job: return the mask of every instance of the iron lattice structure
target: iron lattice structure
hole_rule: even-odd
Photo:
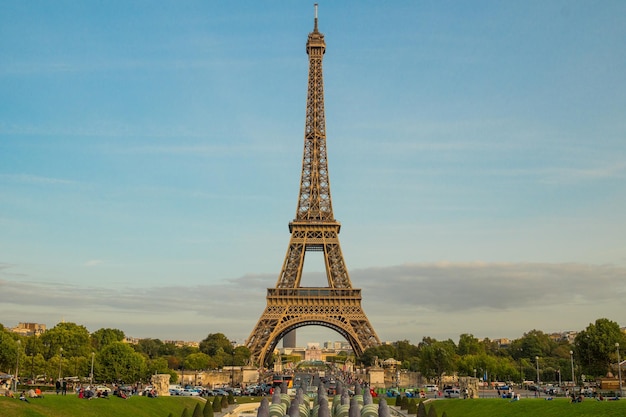
[[[309,70],[302,170],[298,203],[295,219],[289,223],[291,237],[284,263],[275,288],[269,288],[267,292],[267,306],[245,344],[251,351],[253,362],[264,366],[280,340],[289,332],[303,326],[316,325],[331,328],[343,336],[351,345],[357,357],[367,348],[379,345],[380,341],[361,306],[361,290],[352,287],[339,242],[340,223],[334,219],[331,198],[327,156],[322,63],[325,47],[324,35],[318,31],[317,9],[314,30],[308,36],[306,50],[309,57]],[[328,287],[300,287],[306,251],[323,251]]]

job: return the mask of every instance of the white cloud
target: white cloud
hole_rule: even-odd
[[[623,300],[626,293],[626,268],[606,265],[507,263],[445,263],[411,264],[351,271],[353,287],[362,289],[364,311],[382,340],[410,340],[416,344],[424,336],[456,340],[461,333],[471,333],[478,337],[520,337],[523,333],[536,328],[544,331],[581,330],[597,318],[604,317],[618,321],[623,315]],[[213,332],[221,332],[242,341],[246,338],[265,308],[266,289],[275,283],[275,275],[245,275],[231,282],[202,286],[184,286],[178,282],[171,286],[138,287],[126,286],[78,286],[53,283],[15,281],[7,276],[6,268],[0,268],[0,295],[0,313],[6,326],[22,321],[46,322],[52,316],[86,325],[92,331],[104,326],[122,329],[130,336],[198,340]],[[308,328],[313,336],[328,339],[323,328]]]

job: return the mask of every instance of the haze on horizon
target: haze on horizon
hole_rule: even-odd
[[[63,320],[85,325],[91,332],[103,327],[118,328],[133,337],[198,340],[218,331],[243,343],[264,309],[266,289],[275,285],[289,240],[288,222],[294,218],[301,166],[307,72],[306,39],[313,26],[313,6],[284,1],[232,3],[87,3],[34,1],[0,3],[0,318],[6,327],[32,321],[52,326]],[[625,3],[580,1],[447,3],[319,2],[319,28],[327,43],[324,67],[327,137],[334,214],[341,223],[341,246],[354,287],[363,289],[363,308],[381,340],[418,342],[425,336],[456,341],[463,332],[482,338],[518,338],[533,329],[551,332],[582,329],[602,316],[625,326],[626,264],[626,122]],[[305,286],[324,283],[323,265],[307,255]],[[318,327],[299,331],[298,341],[339,340],[339,336]]]

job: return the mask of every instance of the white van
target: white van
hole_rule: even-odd
[[[460,398],[460,390],[455,388],[451,389],[445,389],[444,392],[444,396],[447,398]]]

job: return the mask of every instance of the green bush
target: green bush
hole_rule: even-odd
[[[203,417],[202,407],[201,406],[199,402],[197,403],[196,403],[192,416],[193,417]]]
[[[207,398],[203,411],[203,417],[212,417],[214,416],[213,407],[212,403]]]
[[[427,412],[425,406],[423,402],[419,402],[418,406],[417,407],[417,417],[427,417]]]
[[[407,410],[408,414],[417,414],[417,403],[414,398],[410,398]]]
[[[407,410],[408,408],[409,399],[405,396],[402,396],[401,399],[400,408],[403,410]]]
[[[217,396],[218,397],[215,397],[213,401],[212,406],[214,412],[221,412],[222,408],[222,404],[221,397]]]

